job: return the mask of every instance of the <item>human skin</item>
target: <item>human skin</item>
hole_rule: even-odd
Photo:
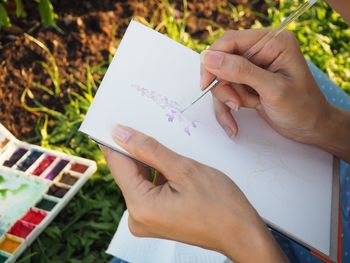
[[[237,110],[241,107],[254,108],[277,132],[286,137],[296,141],[317,146],[333,154],[346,161],[350,162],[350,141],[347,136],[350,132],[350,112],[339,109],[327,102],[312,75],[300,50],[297,42],[293,34],[286,31],[270,41],[250,61],[241,56],[246,51],[263,36],[266,34],[266,30],[253,29],[244,31],[228,31],[207,50],[202,53],[201,84],[204,89],[215,77],[223,81],[213,89],[215,113],[218,121],[230,137],[234,137],[238,133],[238,127],[230,110]]]
[[[141,237],[152,237],[168,239],[184,242],[223,253],[235,262],[261,262],[261,258],[266,262],[288,262],[261,218],[237,186],[225,175],[217,170],[180,155],[168,149],[150,137],[128,127],[118,125],[113,134],[115,141],[135,158],[153,167],[162,174],[161,180],[154,184],[149,180],[149,171],[144,165],[104,147],[102,149],[112,174],[123,193],[129,213],[129,229],[135,235]]]
[[[350,24],[350,2],[347,0],[327,0],[327,1],[332,7],[333,8],[341,15],[348,24]]]
[[[251,205],[235,183],[219,171],[177,154],[166,148],[150,137],[125,126],[118,125],[113,135],[116,142],[138,160],[158,170],[162,175],[156,184],[149,182],[149,170],[142,164],[106,148],[102,148],[112,174],[123,193],[129,212],[129,229],[135,236],[165,238],[196,245],[223,253],[235,262],[288,262],[255,209]],[[202,64],[201,77],[203,87],[215,77],[226,80],[213,91],[217,119],[231,138],[239,131],[231,113],[232,109],[237,111],[241,107],[255,108],[262,117],[280,134],[300,142],[316,145],[350,162],[350,142],[347,138],[350,131],[350,113],[332,106],[325,100],[309,70],[294,38],[290,33],[284,33],[266,45],[250,62],[239,56],[267,32],[262,29],[238,32],[232,31],[227,33],[202,55]]]

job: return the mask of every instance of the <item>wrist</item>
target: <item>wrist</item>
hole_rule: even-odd
[[[330,104],[325,112],[323,117],[318,123],[314,130],[313,135],[310,139],[309,143],[321,148],[336,156],[349,162],[350,162],[350,142],[349,138],[350,130],[350,112],[343,110]]]
[[[269,262],[288,262],[288,260],[283,253],[265,224],[256,212],[256,217],[250,222],[244,222],[244,223],[232,231],[228,231],[227,234],[230,235],[230,238],[225,238],[226,242],[223,253],[233,261],[238,263],[241,262],[262,262],[260,261]]]

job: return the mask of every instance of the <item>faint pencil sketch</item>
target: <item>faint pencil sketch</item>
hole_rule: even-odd
[[[307,180],[298,174],[297,169],[293,169],[292,167],[288,166],[284,156],[280,151],[280,146],[278,146],[276,141],[270,136],[264,137],[263,139],[258,137],[247,134],[240,134],[239,139],[241,142],[251,154],[251,161],[258,166],[251,166],[260,168],[252,168],[249,172],[248,170],[245,178],[248,183],[252,183],[256,181],[257,178],[263,176],[267,181],[271,187],[271,192],[273,192],[277,189],[282,189],[290,187],[284,183],[286,183],[286,178],[293,178],[302,181]],[[258,128],[262,134],[269,134],[266,130],[265,125],[260,124]]]
[[[193,129],[197,128],[198,122],[199,121],[194,120],[194,121],[186,119],[182,114],[180,108],[180,106],[176,101],[172,100],[165,96],[156,92],[156,91],[145,88],[135,84],[130,85],[144,97],[150,99],[155,103],[162,109],[166,111],[165,116],[168,122],[171,123],[177,122],[181,123],[184,127],[184,132],[189,136],[191,136],[192,130]]]

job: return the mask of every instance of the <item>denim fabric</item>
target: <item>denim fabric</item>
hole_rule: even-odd
[[[350,262],[350,165],[344,161],[341,161],[340,166],[340,190],[341,204],[342,226],[342,232],[341,236],[342,240],[342,263]],[[313,75],[317,82],[319,87],[329,102],[342,109],[350,110],[350,97],[336,85],[321,71],[314,65],[309,62],[308,63]],[[298,244],[287,239],[275,232],[273,232],[274,235],[281,247],[292,263],[305,262],[318,263],[322,263],[323,261],[312,255],[303,247]]]

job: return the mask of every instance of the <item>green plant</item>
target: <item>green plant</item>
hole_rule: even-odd
[[[168,0],[162,0],[157,9],[153,13],[152,17],[148,20],[144,18],[139,16],[135,16],[134,19],[156,30],[166,34],[167,36],[180,43],[198,52],[200,52],[208,47],[212,43],[221,35],[223,34],[224,30],[222,27],[215,27],[215,31],[212,26],[208,26],[207,29],[209,33],[209,37],[205,40],[199,40],[191,37],[191,36],[186,30],[189,13],[187,6],[187,0],[183,0],[183,4],[184,10],[181,18],[175,17],[175,11],[174,7],[170,4]]]
[[[78,130],[96,91],[100,81],[98,76],[106,70],[104,65],[93,67],[85,65],[85,81],[81,82],[73,79],[74,87],[68,95],[68,101],[62,112],[52,112],[46,107],[40,104],[40,97],[36,97],[33,93],[30,99],[36,103],[37,107],[33,109],[23,105],[29,110],[42,113],[37,123],[37,132],[42,146],[93,159],[97,162],[98,170],[74,199],[68,205],[55,221],[45,231],[27,251],[19,262],[103,262],[107,262],[109,257],[104,252],[107,245],[107,240],[111,240],[125,206],[122,196],[108,170],[101,152],[96,144]],[[50,125],[53,121],[54,126]]]
[[[325,72],[327,73],[330,78],[344,90],[350,94],[350,50],[349,46],[350,32],[350,28],[344,20],[336,13],[331,9],[325,1],[319,1],[316,5],[297,20],[290,25],[288,29],[293,31],[299,41],[303,54]],[[291,12],[301,2],[296,0],[282,0],[278,2],[270,0],[267,1],[269,7],[267,15],[262,15],[268,23],[261,24],[258,19],[253,27],[258,27],[275,26]]]
[[[11,25],[10,19],[3,4],[1,2],[0,4],[0,28],[5,27],[7,27]]]
[[[346,22],[337,14],[324,1],[320,1],[314,7],[296,21],[291,24],[288,29],[293,31],[298,39],[302,50],[306,58],[310,60],[326,73],[337,84],[350,95],[350,49],[348,44],[350,36],[350,29]],[[171,38],[199,52],[206,48],[222,35],[225,29],[213,21],[209,21],[207,28],[209,35],[207,39],[203,40],[193,39],[186,30],[186,25],[189,14],[187,7],[187,0],[183,1],[184,10],[181,18],[175,17],[175,10],[168,0],[162,0],[162,1],[149,20],[139,16],[133,17],[137,20],[158,31],[165,33]],[[301,2],[297,0],[285,0],[277,1],[266,0],[268,7],[267,14],[256,13],[257,18],[253,27],[256,28],[268,27],[272,28],[277,25],[295,9]],[[230,13],[233,20],[237,22],[244,16],[244,11],[241,6],[236,6],[228,3],[229,9],[218,10],[223,13]],[[158,21],[161,16],[161,22]]]
[[[41,97],[27,88],[22,97],[22,105],[28,110],[41,114],[36,126],[37,136],[31,140],[44,146],[93,159],[98,163],[98,170],[95,174],[52,224],[39,237],[18,262],[24,263],[41,262],[107,262],[109,258],[104,252],[113,235],[125,207],[122,196],[109,172],[101,152],[96,145],[83,134],[77,131],[93,98],[101,79],[110,61],[102,65],[91,67],[87,64],[84,68],[85,76],[85,81],[72,80],[73,85],[65,91],[68,97],[60,112],[43,105]],[[345,22],[324,3],[319,3],[310,11],[290,26],[299,40],[304,54],[325,71],[345,90],[350,91],[349,87],[350,83],[349,78],[350,60],[348,41],[350,34]],[[175,16],[175,10],[169,1],[163,0],[150,18],[134,17],[139,21],[166,34],[175,40],[197,51],[205,49],[226,30],[214,21],[209,21],[207,29],[209,34],[207,39],[195,39],[186,31],[187,19],[190,14],[187,8],[187,1],[184,0],[184,11],[181,17]],[[266,14],[256,13],[257,19],[254,27],[266,27],[273,26],[280,22],[299,2],[295,0],[285,0],[277,1],[267,0],[268,10]],[[36,39],[28,38],[43,49],[47,57],[47,61],[39,63],[45,68],[53,84],[55,79],[57,84],[53,90],[39,83],[34,83],[34,88],[55,99],[65,87],[61,87],[55,59],[45,45]],[[233,20],[239,22],[244,15],[244,9],[229,4],[229,9],[217,12],[231,12]],[[33,106],[27,106],[27,101],[31,102]],[[154,170],[152,174],[156,178]]]
[[[24,36],[30,41],[34,43],[38,46],[45,52],[48,62],[38,61],[37,63],[41,65],[47,72],[54,86],[54,90],[52,91],[47,87],[44,86],[37,83],[36,84],[39,88],[45,91],[51,95],[58,96],[60,95],[61,91],[60,82],[61,82],[57,64],[55,58],[49,49],[44,43],[33,37],[25,33]]]
[[[61,94],[61,82],[58,67],[55,58],[49,49],[44,43],[33,37],[25,33],[24,35],[26,39],[27,39],[41,48],[44,52],[47,58],[47,62],[41,61],[37,61],[38,64],[42,66],[49,76],[53,85],[53,89],[42,84],[37,82],[31,83],[37,89],[51,97],[58,98]],[[31,90],[31,89],[27,87],[22,94],[21,101],[23,108],[29,111],[34,112],[43,112],[61,119],[62,113],[44,106],[35,96]],[[35,106],[29,106],[26,102],[29,98]],[[45,127],[48,125],[44,122],[43,126]],[[43,139],[46,137],[41,134]]]
[[[14,3],[16,7],[16,10],[14,15],[18,18],[22,18],[27,16],[26,8],[22,0],[0,0],[0,29],[6,27],[11,27],[11,22],[9,13],[7,10],[7,6]],[[53,6],[50,0],[34,0],[37,4],[39,13],[41,20],[42,25],[45,27],[50,27],[55,28],[58,32],[63,32],[57,25],[55,21],[58,17],[54,10]]]

